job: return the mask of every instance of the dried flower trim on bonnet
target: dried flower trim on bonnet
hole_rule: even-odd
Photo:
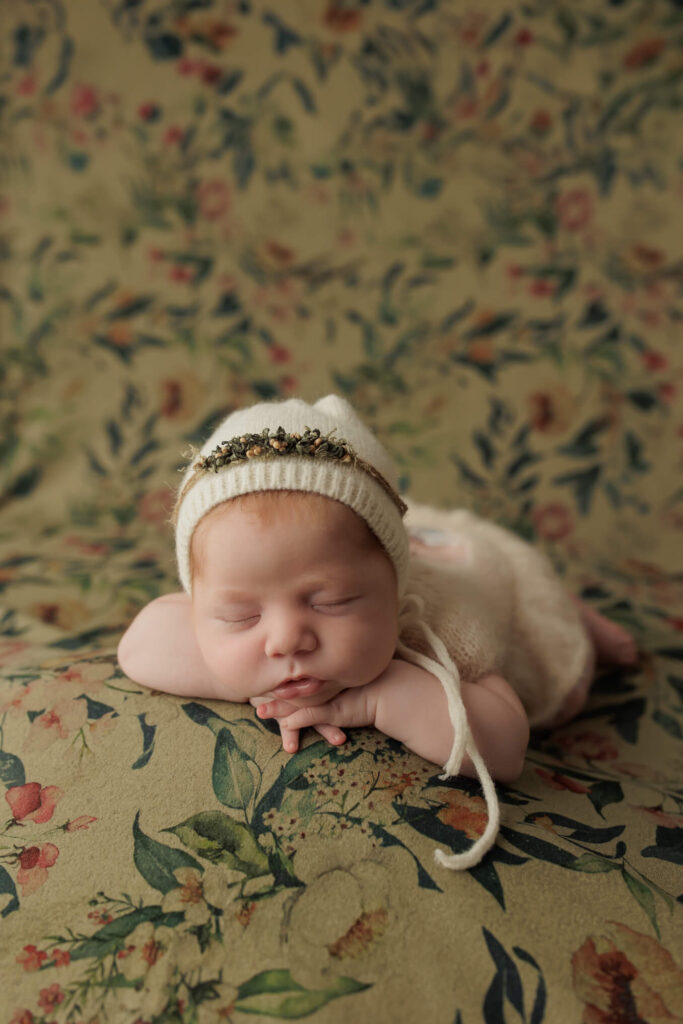
[[[222,442],[207,455],[201,455],[192,467],[193,473],[178,495],[172,521],[176,521],[178,507],[189,489],[203,472],[218,472],[223,466],[256,457],[297,455],[303,457],[334,458],[345,464],[353,463],[376,479],[396,505],[402,516],[407,512],[407,506],[400,496],[373,466],[359,458],[344,438],[336,438],[334,429],[327,435],[322,435],[320,430],[306,427],[303,434],[286,432],[281,425],[273,434],[267,426],[260,434],[251,433]]]
[[[465,852],[449,855],[437,849],[434,857],[441,866],[461,870],[476,865],[495,841],[499,825],[499,808],[493,781],[471,735],[461,694],[459,673],[444,644],[424,619],[424,603],[418,595],[408,593],[409,573],[409,538],[402,519],[408,508],[398,494],[398,475],[389,454],[344,399],[330,394],[312,405],[296,399],[281,402],[261,403],[230,414],[204,443],[195,461],[186,469],[175,506],[176,552],[180,579],[186,592],[191,594],[190,545],[195,527],[213,507],[239,495],[260,491],[295,490],[321,494],[346,504],[365,521],[384,548],[396,569],[399,600],[399,637],[409,628],[420,628],[434,655],[433,659],[399,641],[396,654],[436,676],[444,688],[455,736],[441,780],[458,775],[465,753],[472,759],[486,798],[488,821],[483,835]]]

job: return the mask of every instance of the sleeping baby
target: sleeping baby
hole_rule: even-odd
[[[465,853],[435,855],[446,868],[467,868],[477,863],[495,840],[499,819],[494,780],[512,783],[522,771],[531,726],[557,726],[581,711],[599,660],[630,665],[637,657],[630,634],[568,595],[547,559],[513,534],[466,511],[446,512],[404,502],[397,492],[397,473],[387,452],[346,401],[332,394],[312,405],[299,400],[259,404],[230,414],[205,443],[183,477],[174,511],[178,568],[183,591],[159,597],[142,609],[119,642],[120,667],[136,682],[174,694],[252,703],[259,717],[277,719],[285,751],[296,752],[300,729],[311,726],[335,746],[346,741],[345,727],[373,726],[444,769],[442,780],[460,773],[480,778],[490,816],[485,831]]]

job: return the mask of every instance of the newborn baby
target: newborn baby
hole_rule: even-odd
[[[277,719],[286,751],[297,750],[299,730],[311,725],[333,745],[345,742],[343,727],[374,726],[452,774],[480,775],[489,808],[489,827],[469,852],[438,859],[448,867],[465,867],[477,862],[496,837],[498,817],[492,778],[512,783],[522,771],[529,734],[529,708],[533,724],[557,724],[581,710],[594,672],[596,655],[625,663],[635,660],[635,646],[624,630],[569,598],[542,557],[513,536],[466,513],[450,514],[411,506],[412,538],[403,521],[407,507],[395,490],[395,470],[386,452],[345,401],[331,395],[312,406],[297,400],[261,404],[233,414],[216,430],[184,477],[175,510],[179,574],[185,591],[155,599],[141,611],[120,641],[120,667],[135,681],[175,694],[253,703],[260,717]],[[543,672],[543,651],[523,619],[534,599],[519,589],[529,585],[529,565],[549,621],[550,636],[561,654],[559,668]]]

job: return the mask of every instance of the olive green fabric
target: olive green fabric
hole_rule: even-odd
[[[681,905],[683,681],[680,446],[682,12],[674,1],[481,3],[437,0],[204,1],[16,0],[0,12],[0,315],[2,410],[0,773],[6,789],[0,849],[1,1019],[16,1024],[81,1022],[348,1021],[671,1023],[683,1008]],[[177,585],[168,517],[185,450],[232,409],[258,399],[299,396],[311,401],[333,390],[350,399],[400,463],[403,492],[423,503],[473,508],[540,545],[576,593],[634,631],[643,655],[637,672],[603,672],[579,720],[533,740],[519,783],[499,789],[503,821],[498,844],[480,866],[462,874],[437,867],[433,849],[462,849],[484,828],[483,801],[475,782],[438,780],[439,770],[373,730],[358,730],[337,750],[310,734],[293,757],[250,708],[151,693],[117,669],[116,641],[139,607]]]

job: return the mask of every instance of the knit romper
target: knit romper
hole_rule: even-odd
[[[499,672],[517,692],[534,727],[549,722],[587,669],[591,656],[591,642],[575,606],[547,557],[509,531],[464,510],[445,511],[409,502],[405,522],[411,541],[411,564],[408,591],[424,599],[424,620],[443,641],[463,680],[473,682],[488,672]],[[411,648],[430,655],[422,632],[407,626],[400,639]]]

